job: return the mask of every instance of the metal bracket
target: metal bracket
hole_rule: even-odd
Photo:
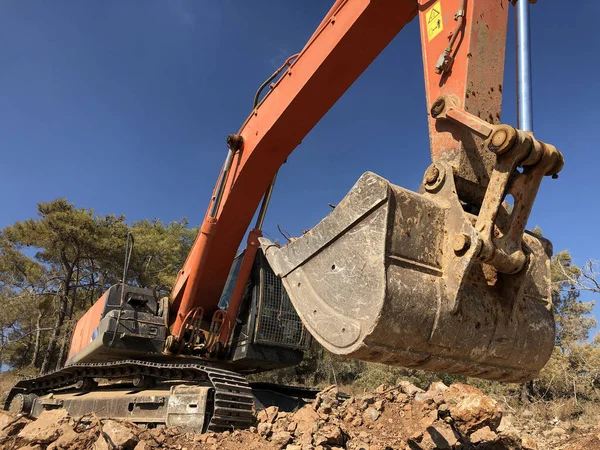
[[[40,400],[40,402],[41,406],[42,405],[44,409],[49,409],[62,407],[64,403],[63,400],[51,398],[47,398]]]
[[[460,308],[459,292],[463,289],[463,285],[482,247],[482,240],[472,223],[466,216],[459,200],[454,180],[453,168],[447,163],[439,162],[430,166],[426,171],[420,192],[423,196],[432,198],[447,209],[446,236],[443,254],[444,261],[443,267],[452,267],[452,275],[446,278],[446,290],[445,294],[448,302],[450,302],[452,314],[456,314]]]
[[[449,71],[453,64],[454,60],[454,58],[448,53],[450,52],[445,52],[440,55],[440,56],[436,64],[436,73],[439,74]]]
[[[510,274],[519,272],[525,267],[527,258],[522,245],[523,234],[540,185],[544,176],[556,176],[563,166],[563,156],[554,146],[538,141],[530,134],[507,126],[498,126],[487,142],[488,148],[497,155],[497,161],[488,186],[476,225],[484,242],[479,258],[495,267],[501,272]],[[515,201],[511,209],[505,201],[510,195]],[[516,170],[521,167],[522,171]]]
[[[511,274],[520,272],[526,265],[527,257],[523,249],[523,234],[543,177],[548,176],[557,177],[564,164],[563,156],[555,147],[537,140],[531,134],[506,125],[492,125],[458,107],[453,99],[448,97],[441,97],[434,104],[431,110],[432,116],[440,120],[451,120],[468,128],[486,138],[486,145],[491,152],[495,153],[497,158],[475,226],[484,242],[477,259],[494,266],[499,272]],[[514,207],[509,207],[505,200],[511,195],[514,200]]]
[[[161,396],[139,396],[141,397],[136,397],[132,403],[136,405],[161,405],[165,404],[166,398],[167,397]]]

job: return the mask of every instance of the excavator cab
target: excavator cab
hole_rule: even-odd
[[[238,314],[229,345],[227,358],[238,372],[255,373],[285,367],[295,366],[300,363],[311,342],[311,336],[298,315],[280,279],[276,276],[266,259],[263,252],[259,250],[256,255],[251,274],[247,282],[241,309]],[[227,311],[239,273],[240,266],[244,256],[243,251],[235,258],[219,304],[220,310]]]

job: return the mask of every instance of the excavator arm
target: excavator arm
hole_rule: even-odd
[[[535,140],[531,134],[500,123],[507,25],[510,1],[480,2],[461,0],[337,0],[302,51],[286,62],[280,77],[254,109],[237,134],[228,136],[228,153],[198,237],[171,294],[173,317],[167,349],[180,347],[192,311],[212,314],[213,332],[218,328],[218,343],[227,346],[258,247],[261,241],[271,264],[282,280],[304,323],[321,343],[334,352],[359,358],[464,373],[477,373],[484,377],[500,379],[530,377],[535,370],[510,371],[494,356],[507,341],[516,344],[505,336],[532,324],[547,332],[533,333],[517,345],[528,359],[537,352],[535,368],[546,362],[554,332],[545,264],[549,252],[524,237],[525,226],[543,175],[555,175],[562,167],[562,156],[555,148]],[[300,240],[276,251],[261,235],[261,227],[278,169],[306,135],[396,35],[418,15],[420,24],[432,161],[424,177],[421,195],[413,196],[378,178],[363,177],[331,215]],[[364,236],[359,248],[335,243],[373,211],[373,199],[386,206],[385,216],[398,222],[373,231],[388,234],[386,242]],[[246,249],[227,313],[216,309],[233,258],[263,197],[256,226],[249,231]],[[329,280],[326,288],[315,281],[327,272],[340,273],[340,263],[320,267],[318,255],[329,254],[328,261],[369,257],[388,272],[386,276],[357,267],[347,268],[353,275]],[[380,344],[391,339],[392,329],[410,321],[419,324],[412,334],[420,336],[415,343],[400,333],[387,351]],[[437,345],[452,334],[456,352],[441,351],[436,364],[427,364],[419,360],[436,359],[426,350]],[[387,315],[401,309],[370,348],[365,336],[373,336],[384,321],[376,319],[377,313]],[[524,298],[534,298],[543,307],[515,318],[516,305]],[[456,361],[466,346],[489,356]],[[367,200],[355,192],[375,184],[382,188]],[[402,303],[428,306],[411,315],[397,306]],[[478,299],[495,313],[487,314],[469,306]],[[362,318],[376,314],[364,323],[348,312],[363,305]],[[401,281],[402,285],[432,285],[432,291],[392,286]],[[364,280],[364,292],[357,288],[357,270],[372,281]],[[480,334],[485,345],[475,346],[460,341],[477,339]],[[404,269],[391,276],[388,261]],[[466,325],[475,331],[463,336],[457,331]],[[504,200],[510,195],[516,200],[513,211]],[[347,296],[341,304],[331,288]],[[368,293],[379,290],[383,293],[370,301]],[[475,289],[465,287],[479,282],[486,286]],[[395,202],[411,205],[403,212]],[[440,331],[440,324],[452,322],[448,329]],[[311,263],[321,272],[309,274]],[[533,294],[527,290],[528,283],[536,287]],[[303,281],[289,281],[296,273]],[[408,233],[412,239],[407,240],[397,233]],[[480,333],[481,320],[489,322]],[[372,253],[377,244],[384,251]],[[521,364],[516,358],[509,366]],[[467,306],[469,314],[460,313]]]
[[[281,165],[308,133],[388,44],[418,13],[418,5],[415,1],[379,0],[338,0],[301,52],[285,73],[252,112],[237,134],[229,140],[229,151],[198,236],[184,266],[180,272],[171,296],[176,317],[172,329],[173,335],[179,335],[185,318],[191,309],[198,307],[211,314],[215,311],[233,259],[262,198]],[[253,232],[248,243],[248,250],[256,249],[258,232]],[[248,275],[248,262],[239,277],[240,287]],[[249,251],[248,260],[253,259]]]
[[[472,2],[467,10],[465,0],[422,1],[370,0],[338,0],[303,49],[278,81],[252,112],[237,134],[230,138],[227,158],[213,194],[199,235],[172,291],[173,309],[177,312],[172,330],[174,335],[179,335],[185,318],[191,309],[199,307],[212,314],[215,310],[233,258],[259,204],[280,166],[308,133],[406,24],[418,15],[421,25],[427,99],[430,106],[441,94],[450,96],[467,111],[474,111],[497,124],[500,116],[508,2]],[[462,144],[469,132],[451,123],[441,124],[430,116],[431,153],[434,161],[442,159],[451,162],[456,170],[462,197],[480,203],[494,160],[493,155],[480,151],[477,144],[468,146]],[[248,249],[257,248],[257,230],[250,234]],[[247,276],[250,263],[246,262],[241,274]],[[244,276],[240,276],[240,287],[244,282]],[[468,135],[467,139],[482,140]],[[248,260],[254,255],[250,250]]]

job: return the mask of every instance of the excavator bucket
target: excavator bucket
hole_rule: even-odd
[[[346,357],[430,371],[460,374],[493,380],[520,382],[536,377],[549,358],[554,347],[555,333],[549,275],[551,247],[548,241],[527,232],[521,237],[527,263],[518,273],[504,273],[479,259],[483,243],[474,225],[477,217],[466,212],[457,197],[451,167],[438,164],[439,176],[433,186],[416,193],[394,185],[373,173],[366,172],[329,215],[304,235],[280,248],[261,237],[261,245],[272,268],[280,277],[299,315],[313,336],[329,351]]]

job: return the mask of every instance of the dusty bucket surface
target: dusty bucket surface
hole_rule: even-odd
[[[456,197],[452,176],[437,193],[416,193],[394,185],[375,174],[366,172],[328,216],[303,236],[280,248],[263,238],[261,243],[271,267],[280,276],[297,312],[313,336],[326,348],[336,354],[363,360],[440,372],[461,374],[495,380],[518,382],[534,378],[549,359],[554,346],[555,327],[551,301],[549,263],[551,252],[546,241],[530,234],[522,237],[529,262],[524,270],[514,276],[500,273],[477,259],[478,248],[474,245],[461,254],[452,238],[459,232],[476,242],[477,236],[472,225],[475,217],[464,212]]]

